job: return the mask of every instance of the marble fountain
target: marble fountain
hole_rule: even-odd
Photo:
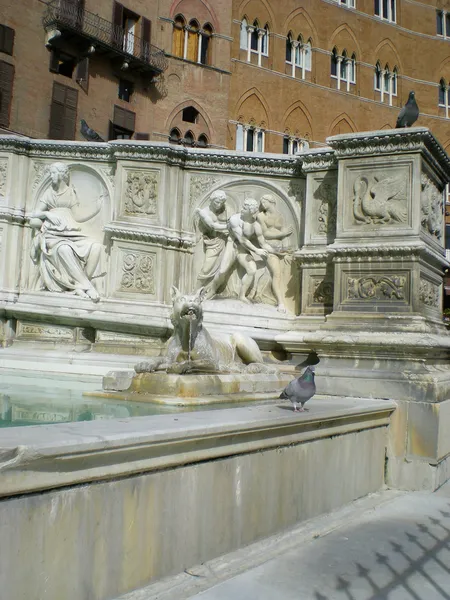
[[[443,273],[448,266],[444,246],[444,191],[450,176],[450,159],[427,128],[341,134],[328,139],[326,147],[291,156],[194,149],[127,140],[104,143],[61,142],[0,135],[0,409],[0,424],[17,426],[0,428],[0,585],[7,598],[44,597],[49,600],[107,600],[274,533],[388,485],[400,489],[435,489],[450,477],[450,338],[442,321]],[[277,397],[303,358],[312,350],[321,357],[316,369],[317,392],[308,414],[296,414]],[[44,402],[58,403],[58,419]],[[29,406],[38,396],[39,408]]]

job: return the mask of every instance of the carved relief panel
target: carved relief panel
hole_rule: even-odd
[[[339,229],[340,233],[360,234],[369,237],[393,235],[393,230],[408,229],[413,227],[411,206],[412,162],[400,161],[393,164],[385,164],[371,161],[361,165],[345,167],[343,183],[340,192],[343,196],[339,213],[342,219]]]
[[[421,178],[421,194],[420,198],[421,212],[421,228],[423,232],[432,237],[441,244],[443,243],[444,213],[444,202],[443,193],[426,173],[422,173]]]
[[[111,285],[113,290],[113,294],[118,297],[131,295],[137,298],[142,297],[155,299],[157,294],[159,269],[158,264],[159,249],[151,250],[142,244],[131,242],[125,242],[114,241],[113,256],[114,254],[113,267],[113,271],[111,274]]]
[[[0,159],[0,204],[5,203],[6,193],[7,174],[8,168],[8,159]]]
[[[307,224],[307,241],[311,243],[317,243],[324,244],[333,242],[336,234],[337,182],[337,171],[333,170],[325,173],[316,173],[308,175],[308,195],[306,212]]]
[[[429,308],[441,311],[441,288],[443,287],[432,282],[427,279],[421,278],[419,286],[419,297],[422,304]]]
[[[333,309],[334,283],[331,274],[327,272],[325,267],[321,268],[316,268],[310,269],[304,269],[303,274],[302,314],[306,314],[325,315],[331,313]]]
[[[196,280],[191,287],[206,287],[208,299],[238,299],[246,303],[265,304],[278,307],[281,312],[294,312],[296,304],[295,287],[292,283],[297,274],[292,262],[292,252],[298,247],[299,229],[294,203],[287,199],[284,192],[262,182],[247,183],[241,181],[213,187],[213,181],[207,175],[202,179],[191,179],[191,192],[198,190],[204,194],[206,188],[212,191],[192,205],[192,224],[198,242],[194,252],[194,275]]]
[[[30,245],[26,250],[27,258],[31,256],[28,273],[28,286],[33,290],[70,294],[97,302],[104,293],[104,284],[107,267],[103,228],[110,218],[110,195],[104,180],[97,171],[85,165],[79,164],[72,165],[62,162],[46,163],[36,162],[34,166],[34,180],[35,196],[25,219],[31,230]]]
[[[157,214],[157,206],[159,186],[159,172],[155,171],[140,169],[125,170],[124,175],[124,185],[123,189],[124,207],[124,211],[125,215],[134,216],[141,216],[155,218]]]
[[[348,310],[353,310],[373,312],[377,312],[382,304],[388,312],[404,311],[410,305],[410,273],[406,270],[397,269],[382,271],[369,269],[365,270],[361,269],[356,272],[345,270],[341,272],[340,283],[340,299],[341,307]]]

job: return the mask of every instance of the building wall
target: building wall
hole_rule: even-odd
[[[123,71],[108,58],[97,53],[90,57],[89,85],[83,89],[77,81],[49,71],[49,51],[46,47],[42,17],[47,7],[41,0],[3,0],[0,12],[0,22],[16,30],[13,56],[0,53],[0,60],[15,64],[15,76],[9,130],[38,138],[48,138],[52,84],[57,81],[78,91],[77,122],[83,117],[105,140],[109,135],[109,125],[115,104],[136,113],[135,132],[147,134],[153,141],[167,141],[171,128],[177,126],[183,134],[192,127],[182,122],[182,109],[193,105],[199,112],[202,127],[193,128],[195,136],[205,133],[210,144],[234,149],[236,145],[236,122],[261,127],[265,132],[264,151],[283,152],[283,134],[306,139],[313,145],[323,145],[326,137],[338,133],[394,127],[399,110],[406,100],[411,89],[415,91],[421,114],[418,123],[429,127],[446,148],[450,146],[450,128],[445,109],[438,106],[438,85],[441,78],[450,81],[449,39],[436,35],[437,0],[419,3],[406,0],[396,0],[396,24],[374,17],[374,0],[356,0],[354,10],[333,0],[305,0],[300,4],[294,0],[280,0],[275,7],[266,0],[158,0],[125,0],[123,6],[152,21],[152,43],[164,50],[168,58],[168,69],[152,83],[149,75],[134,78]],[[172,55],[173,19],[180,14],[188,21],[196,17],[200,26],[210,22],[214,32],[208,67]],[[252,53],[248,63],[247,51],[240,48],[240,22],[245,16],[250,24],[257,18],[260,27],[269,26],[269,50],[259,66],[256,54]],[[286,63],[286,35],[291,31],[295,40],[299,34],[312,45],[311,70],[306,72],[304,81],[298,68],[294,79],[291,66]],[[337,90],[337,80],[329,75],[332,49],[356,55],[356,81],[348,87],[344,84]],[[374,90],[374,69],[377,61],[398,71],[397,95],[393,97],[392,106],[380,101],[380,92]],[[85,9],[113,21],[113,0],[85,0]],[[117,97],[119,77],[135,79],[135,91],[129,103]],[[81,138],[77,125],[76,140]]]

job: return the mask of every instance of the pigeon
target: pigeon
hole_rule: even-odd
[[[411,127],[415,123],[418,118],[419,114],[419,108],[417,104],[415,98],[415,94],[413,90],[409,94],[408,100],[405,105],[401,110],[398,116],[396,124],[396,128]]]
[[[289,383],[280,395],[279,399],[289,399],[292,403],[294,407],[294,412],[301,412],[305,411],[304,404],[312,397],[313,397],[316,391],[316,387],[314,379],[315,375],[315,366],[308,366],[302,375]],[[297,409],[297,404],[301,404],[301,408]]]
[[[103,142],[105,141],[97,132],[90,128],[84,119],[81,119],[80,124],[81,122],[80,132],[83,137],[88,141]]]

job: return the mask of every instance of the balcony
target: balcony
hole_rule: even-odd
[[[93,46],[96,52],[113,59],[120,59],[131,70],[155,76],[163,72],[168,67],[168,62],[163,50],[160,49],[137,36],[129,33],[124,29],[86,10],[81,9],[74,4],[66,0],[51,0],[48,5],[43,17],[43,26],[47,32],[56,31],[52,39],[52,45],[58,45],[58,40],[68,41],[86,49]]]

